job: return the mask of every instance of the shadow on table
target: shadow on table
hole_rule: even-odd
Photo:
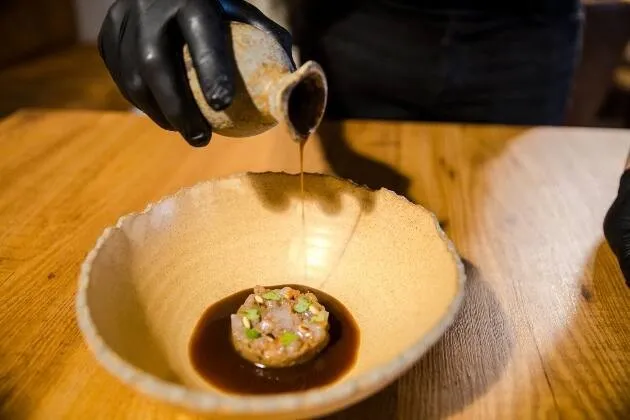
[[[413,201],[409,193],[411,182],[410,178],[388,165],[358,153],[351,148],[343,132],[343,122],[331,121],[324,121],[319,127],[317,132],[325,159],[336,176],[340,178],[350,180],[357,184],[375,190],[386,188]],[[329,181],[311,177],[304,185],[307,200],[318,202],[324,212],[328,214],[338,213],[341,209],[341,194],[352,194],[359,203],[363,212],[368,212],[372,211],[374,196],[364,189],[348,189],[330,188]],[[273,174],[250,176],[250,181],[262,203],[272,211],[288,211],[292,199],[299,199],[301,192],[299,178],[289,180],[278,189],[278,176]]]
[[[349,145],[343,133],[343,123],[335,121],[324,121],[318,129],[318,133],[325,158],[333,171],[337,176],[351,180],[360,185],[364,185],[372,189],[386,188],[411,200],[409,193],[411,180],[407,177],[388,165],[366,157],[354,151]]]
[[[18,383],[20,375],[19,372],[15,372],[10,369],[5,369],[5,370],[0,377],[0,419],[8,419],[27,418],[31,410],[27,401],[16,392],[13,390],[18,388]],[[0,360],[3,366],[9,366],[10,362],[9,360]]]
[[[494,293],[481,277],[477,269],[470,262],[464,261],[468,278],[462,306],[453,324],[444,335],[410,371],[393,384],[378,394],[352,407],[327,418],[328,419],[356,419],[411,418],[434,419],[442,418],[460,411],[479,397],[485,394],[491,385],[499,379],[509,360],[514,341],[512,329]]]
[[[458,135],[451,142],[437,141],[431,148],[437,160],[432,171],[433,179],[426,179],[426,172],[415,172],[416,177],[407,176],[395,168],[376,159],[365,156],[352,149],[344,133],[343,122],[333,121],[324,121],[317,130],[323,154],[332,171],[339,177],[349,179],[356,183],[373,189],[386,188],[406,198],[413,203],[421,205],[435,213],[439,219],[443,229],[448,229],[448,214],[437,210],[454,207],[459,211],[463,208],[475,209],[478,203],[467,199],[485,198],[471,193],[470,186],[476,187],[476,191],[484,192],[479,180],[483,177],[470,178],[471,173],[478,172],[480,167],[493,160],[503,152],[507,146],[528,130],[515,126],[507,132],[508,138],[503,130],[496,130],[491,127],[479,128],[479,134],[464,143]],[[435,184],[441,185],[441,191],[434,196],[436,190]],[[431,165],[430,161],[422,159],[425,164]],[[466,188],[466,194],[461,192],[461,188]],[[412,181],[416,184],[412,193]],[[474,147],[468,146],[473,141]],[[424,141],[418,137],[417,142]],[[465,160],[461,162],[461,155]]]

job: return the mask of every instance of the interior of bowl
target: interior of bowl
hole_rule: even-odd
[[[299,176],[277,173],[240,175],[196,185],[149,207],[145,212],[123,217],[116,226],[106,231],[84,264],[78,298],[79,322],[88,342],[104,364],[113,357],[136,372],[146,373],[157,380],[212,394],[225,395],[195,373],[189,358],[189,340],[203,312],[213,303],[235,292],[258,285],[299,284],[320,289],[341,301],[353,315],[360,329],[360,343],[355,364],[339,382],[346,383],[402,361],[408,366],[446,327],[457,308],[462,289],[463,273],[460,261],[431,213],[388,191],[371,191],[336,178],[322,175],[306,175],[304,201],[301,194]]]

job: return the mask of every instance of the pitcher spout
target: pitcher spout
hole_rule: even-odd
[[[276,121],[284,121],[293,139],[298,142],[305,141],[318,127],[323,117],[327,103],[328,87],[326,77],[320,65],[313,61],[308,61],[295,71],[284,76],[274,86],[275,93],[270,96],[271,113]]]

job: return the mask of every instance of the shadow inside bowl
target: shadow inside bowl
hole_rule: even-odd
[[[152,331],[147,320],[147,316],[135,285],[130,279],[132,275],[129,260],[124,257],[132,252],[129,239],[123,231],[113,230],[108,243],[104,245],[97,258],[106,262],[110,272],[98,271],[92,272],[93,280],[87,293],[91,308],[90,314],[95,325],[99,325],[99,333],[103,341],[110,347],[113,352],[137,369],[151,374],[160,379],[177,384],[183,383],[172,370],[166,358],[164,350],[160,346],[160,340]],[[99,280],[103,275],[107,275],[107,279]]]
[[[491,289],[480,276],[479,272],[468,260],[463,260],[466,269],[467,279],[462,306],[454,322],[444,335],[413,368],[397,381],[376,395],[348,409],[326,418],[330,420],[363,418],[367,419],[402,418],[440,419],[458,412],[486,393],[490,386],[498,380],[509,361],[514,342],[512,330],[498,300]]]
[[[412,203],[422,205],[430,210],[428,203],[419,202],[410,194],[411,179],[392,167],[382,162],[372,159],[353,150],[343,132],[342,122],[336,121],[323,121],[317,132],[327,162],[335,174],[339,177],[347,179],[358,184],[374,190],[385,188],[404,197]],[[445,230],[449,224],[447,220],[439,220],[440,226]]]
[[[349,179],[356,183],[372,189],[386,188],[413,201],[409,195],[411,182],[410,178],[404,175],[397,170],[384,163],[369,158],[353,150],[343,132],[343,124],[339,121],[330,121],[324,120],[317,131],[323,151],[327,161],[334,173],[343,178]]]
[[[367,213],[371,212],[374,206],[374,195],[370,190],[346,184],[340,189],[335,181],[329,177],[316,174],[305,173],[304,180],[304,200],[310,202],[315,202],[325,214],[338,214],[342,209],[342,199],[343,195],[349,195],[359,203],[360,210]],[[292,201],[302,200],[302,196],[299,176],[284,177],[276,173],[266,174],[248,174],[248,179],[261,202],[268,209],[277,212],[288,211]],[[280,182],[284,184],[278,188]]]

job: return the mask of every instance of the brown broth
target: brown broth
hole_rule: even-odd
[[[294,392],[302,391],[331,384],[343,376],[354,365],[359,344],[359,329],[351,314],[338,300],[327,294],[312,288],[296,285],[276,285],[268,288],[281,288],[287,286],[303,291],[309,290],[316,295],[320,303],[329,310],[330,342],[321,353],[309,361],[299,365],[283,368],[260,368],[240,356],[231,344],[230,315],[235,313],[253,289],[240,291],[217,302],[206,310],[193,332],[189,347],[189,353],[192,365],[198,373],[212,385],[224,391],[239,394],[264,394]]]

